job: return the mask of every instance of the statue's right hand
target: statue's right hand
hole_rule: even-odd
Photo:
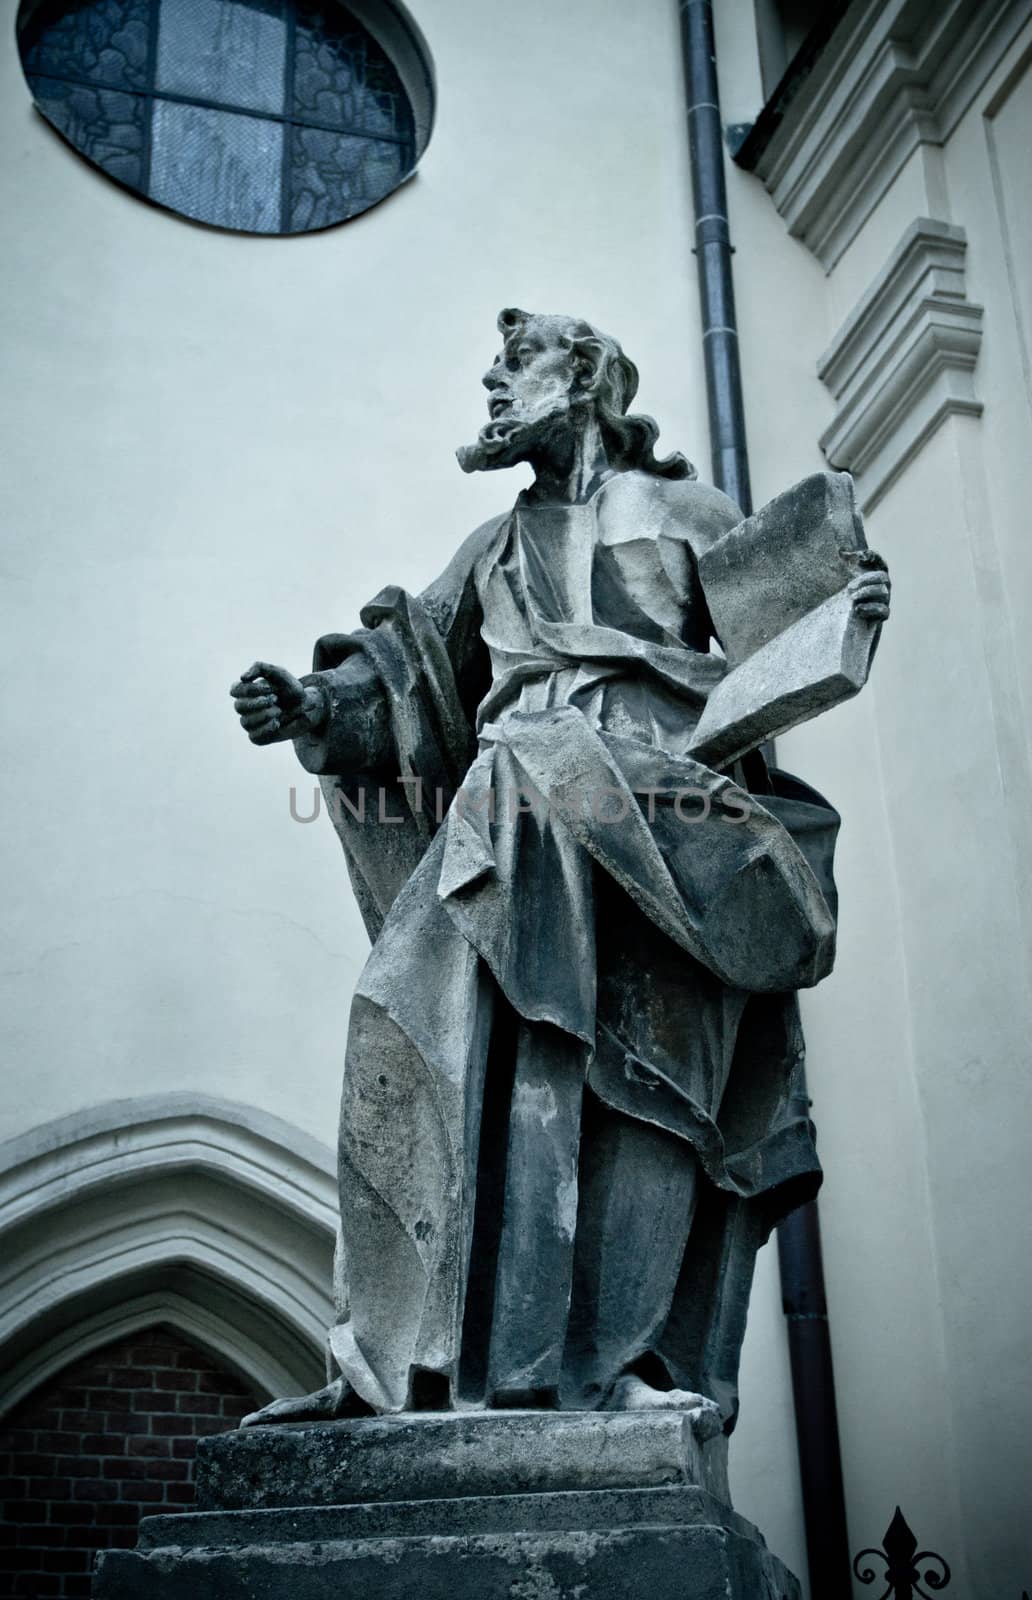
[[[287,739],[297,732],[298,720],[305,714],[306,688],[287,670],[274,664],[258,661],[245,671],[229,690],[241,724],[253,744],[264,745]]]

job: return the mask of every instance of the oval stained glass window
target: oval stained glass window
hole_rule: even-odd
[[[392,0],[347,7],[336,0],[22,0],[17,20],[22,66],[38,109],[80,153],[119,183],[190,219],[251,233],[293,234],[337,224],[375,205],[409,176],[428,141],[432,116],[432,80],[426,47]]]

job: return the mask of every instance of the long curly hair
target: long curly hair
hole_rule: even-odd
[[[628,408],[638,390],[639,374],[635,364],[626,356],[618,342],[580,318],[544,316],[509,307],[499,314],[497,325],[506,343],[516,342],[528,324],[537,321],[560,325],[563,341],[568,340],[578,368],[583,394],[593,397],[599,427],[610,464],[618,470],[636,469],[670,479],[696,478],[696,468],[679,451],[660,459],[653,451],[660,430],[651,415],[628,413]]]

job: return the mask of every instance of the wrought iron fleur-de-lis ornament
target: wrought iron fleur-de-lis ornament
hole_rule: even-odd
[[[941,1591],[949,1584],[951,1576],[950,1569],[944,1558],[932,1551],[917,1551],[917,1541],[898,1506],[883,1539],[884,1549],[865,1548],[854,1557],[853,1572],[862,1584],[869,1585],[877,1579],[873,1567],[860,1567],[865,1558],[872,1557],[885,1561],[885,1572],[881,1575],[888,1584],[877,1600],[889,1600],[890,1595],[897,1600],[932,1600],[923,1584],[933,1591]],[[922,1572],[919,1564],[926,1562],[934,1564]]]

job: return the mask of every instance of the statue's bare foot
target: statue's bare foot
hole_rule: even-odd
[[[279,1399],[244,1417],[239,1426],[243,1428],[258,1425],[273,1425],[297,1422],[338,1420],[347,1417],[367,1414],[369,1409],[342,1375],[325,1387],[309,1395]]]
[[[723,1421],[719,1407],[710,1399],[691,1391],[680,1389],[661,1390],[653,1387],[635,1374],[625,1374],[617,1380],[605,1408],[609,1410],[637,1410],[674,1409],[684,1411],[690,1415],[693,1431],[701,1443],[723,1431]]]

